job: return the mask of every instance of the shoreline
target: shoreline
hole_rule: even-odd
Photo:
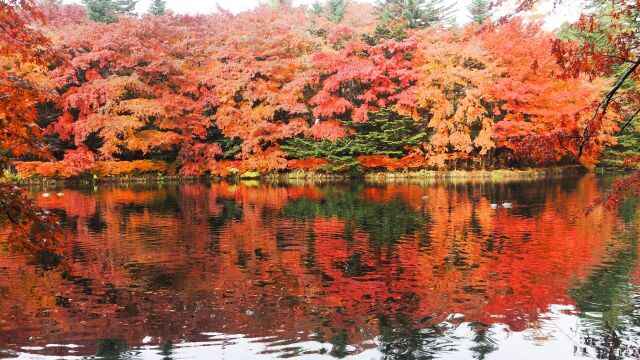
[[[361,179],[367,182],[392,183],[419,180],[447,180],[459,182],[470,181],[493,181],[497,182],[508,181],[515,181],[538,180],[588,173],[589,170],[579,165],[556,167],[516,169],[474,170],[426,170],[394,172],[369,172],[355,178]],[[333,174],[310,174],[287,173],[274,175],[282,180],[288,181],[299,180],[320,180],[349,179]]]
[[[273,184],[320,183],[331,182],[360,181],[373,183],[431,182],[435,181],[468,182],[495,182],[534,181],[583,174],[592,171],[579,165],[539,168],[514,169],[476,170],[428,170],[393,172],[370,172],[358,175],[309,172],[298,172],[276,173],[250,177],[237,176],[226,178],[211,176],[192,177],[179,175],[145,174],[98,178],[81,177],[71,178],[46,178],[42,177],[26,179],[17,181],[18,185],[28,187],[49,186],[53,187],[66,186],[91,186],[135,184],[147,184],[166,183],[171,184],[226,181],[241,182],[253,182]]]

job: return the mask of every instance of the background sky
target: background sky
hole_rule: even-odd
[[[216,3],[222,7],[235,13],[250,9],[261,3],[266,2],[266,0],[167,0],[167,7],[176,13],[183,14],[206,14],[215,11],[216,7]],[[546,28],[551,29],[556,28],[565,21],[575,21],[577,18],[583,6],[583,0],[575,0],[565,1],[565,4],[554,7],[553,0],[548,0],[537,9],[537,13],[546,20]],[[449,0],[448,3],[455,3],[457,8],[457,24],[466,24],[469,20],[469,14],[467,7],[471,0],[463,0],[459,1]],[[137,12],[140,14],[146,12],[152,0],[138,0]],[[293,0],[294,5],[309,4],[314,0]],[[65,3],[75,2],[80,4],[81,0],[64,0]],[[359,1],[372,3],[376,0],[360,0]]]

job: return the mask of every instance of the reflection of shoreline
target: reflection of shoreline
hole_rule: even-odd
[[[475,186],[448,186],[336,184],[282,187],[259,184],[228,183],[169,185],[153,189],[142,187],[100,187],[94,191],[66,189],[64,197],[38,198],[42,205],[60,214],[70,238],[65,249],[81,278],[62,280],[50,272],[42,277],[14,261],[0,263],[6,282],[0,313],[9,315],[0,325],[10,332],[0,335],[0,344],[33,337],[38,345],[71,341],[95,347],[96,329],[126,340],[129,347],[143,346],[146,335],[158,342],[201,339],[203,331],[259,337],[274,336],[273,343],[312,340],[333,344],[337,355],[355,345],[362,349],[375,346],[386,354],[460,345],[445,334],[470,324],[479,336],[493,325],[506,324],[505,332],[527,333],[541,327],[550,304],[575,306],[568,290],[594,273],[593,269],[627,247],[615,234],[627,224],[615,213],[597,210],[589,217],[575,219],[575,213],[599,194],[596,177],[589,175],[579,180]],[[513,201],[513,209],[491,209],[491,201]]]

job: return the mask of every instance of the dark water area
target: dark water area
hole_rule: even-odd
[[[305,359],[637,359],[640,355],[640,279],[638,201],[630,200],[616,212],[598,209],[585,218],[582,210],[606,189],[611,180],[590,174],[580,177],[529,183],[489,184],[372,184],[268,185],[255,182],[54,189],[50,198],[41,197],[42,190],[31,191],[40,204],[60,216],[67,238],[63,246],[69,268],[67,275],[47,259],[0,252],[0,356],[25,358],[236,359],[300,358]]]

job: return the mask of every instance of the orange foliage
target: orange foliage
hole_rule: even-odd
[[[348,136],[351,130],[342,126],[335,120],[326,120],[328,121],[319,122],[315,124],[310,128],[310,132],[316,140],[321,140],[325,139],[327,140],[334,141],[340,138]]]
[[[516,157],[525,161],[550,164],[566,161],[576,161],[580,150],[581,132],[587,120],[592,116],[595,102],[606,88],[607,82],[602,79],[588,80],[584,78],[570,79],[557,78],[559,70],[551,51],[551,35],[542,31],[539,24],[525,24],[517,19],[503,25],[481,30],[472,27],[458,32],[423,31],[416,34],[419,44],[415,62],[421,66],[417,68],[417,82],[409,94],[398,101],[396,108],[399,113],[419,119],[426,118],[428,127],[433,129],[433,134],[425,147],[429,166],[445,167],[449,161],[472,156],[481,161],[497,151],[509,150]],[[592,165],[599,157],[606,144],[613,141],[610,135],[615,129],[617,117],[612,113],[579,159],[584,165]]]
[[[366,156],[361,156],[356,159],[364,169],[383,169],[389,171],[394,171],[398,169],[404,168],[402,161],[394,158],[390,158],[384,155],[370,155]]]
[[[293,159],[288,161],[287,168],[294,170],[298,170],[315,171],[330,163],[326,159],[320,158],[308,158],[306,159]]]
[[[117,176],[125,174],[152,173],[167,173],[171,174],[173,172],[172,167],[163,161],[143,160],[137,160],[133,161],[102,161],[96,162],[95,172],[102,176]]]
[[[93,154],[89,153],[90,154],[88,159],[77,156],[65,156],[64,160],[56,162],[18,162],[15,164],[19,174],[25,178],[36,176],[68,178],[84,174],[93,174],[101,176],[115,176],[150,173],[166,173],[170,174],[175,170],[164,161],[145,160],[123,161],[93,161]],[[78,163],[81,159],[86,159],[86,162]]]
[[[592,118],[595,105],[609,85],[608,81],[602,78],[590,79],[586,77],[566,78],[558,78],[561,69],[551,51],[552,39],[550,34],[542,32],[538,25],[526,25],[519,21],[512,21],[499,28],[483,39],[483,46],[491,52],[501,69],[505,69],[507,73],[497,80],[493,93],[496,98],[505,102],[501,107],[504,118],[496,127],[495,131],[498,142],[503,146],[515,150],[518,155],[531,158],[544,163],[556,162],[567,156],[573,159],[579,159],[586,166],[592,167],[597,161],[605,145],[613,143],[612,134],[617,127],[618,116],[613,112],[606,116],[598,130],[591,136],[586,147],[582,148],[582,132]],[[506,46],[506,41],[513,41],[520,44],[516,47]]]

